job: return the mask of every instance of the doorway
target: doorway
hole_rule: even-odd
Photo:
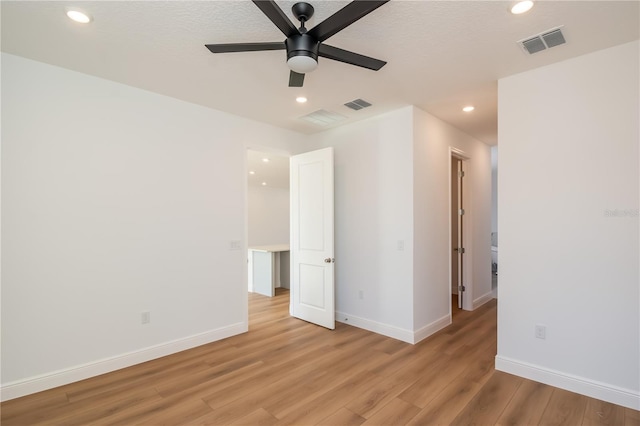
[[[333,149],[329,147],[288,157],[275,155],[268,152],[249,149],[247,156],[247,238],[248,258],[247,281],[249,293],[259,293],[267,297],[274,297],[280,289],[286,289],[290,302],[290,314],[294,317],[331,329],[335,328],[334,230],[333,181]],[[271,190],[274,186],[278,189],[275,197]],[[275,184],[277,178],[281,179],[280,185]]]
[[[277,294],[288,293],[290,285],[289,256],[290,221],[289,217],[290,211],[289,202],[290,198],[289,181],[289,154],[262,149],[247,149],[247,228],[248,292],[271,297]]]
[[[450,222],[451,260],[451,299],[452,319],[456,312],[463,309],[465,301],[466,288],[465,283],[465,274],[464,261],[466,249],[464,248],[465,236],[464,218],[465,212],[465,201],[464,196],[465,190],[465,161],[458,156],[452,154],[450,158],[450,168],[451,172],[450,185],[450,197],[451,203],[450,210],[451,218]]]

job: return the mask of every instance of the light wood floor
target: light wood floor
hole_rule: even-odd
[[[299,425],[347,425],[508,424],[531,425],[640,425],[639,412],[495,371],[493,367],[496,350],[496,302],[491,302],[473,312],[456,312],[454,324],[417,345],[411,345],[339,323],[334,332],[288,317],[288,293],[280,291],[274,299],[250,294],[250,332],[167,357],[59,388],[3,403],[1,418],[3,426],[48,424],[57,425],[116,424],[122,425],[221,424],[254,425],[290,424]]]

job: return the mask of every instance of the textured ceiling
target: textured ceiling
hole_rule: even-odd
[[[208,43],[263,41],[281,41],[285,38],[257,7],[248,1],[125,1],[72,2],[2,1],[2,51],[123,83],[198,104],[305,133],[321,131],[326,128],[303,121],[298,118],[321,108],[348,116],[340,125],[407,105],[415,105],[489,144],[497,143],[497,79],[590,52],[637,39],[639,35],[639,3],[635,1],[539,1],[529,13],[519,16],[508,14],[508,1],[409,1],[393,0],[327,40],[328,44],[388,61],[387,65],[376,72],[321,58],[318,69],[306,76],[304,88],[289,88],[285,51],[221,54],[213,55],[203,46]],[[515,41],[561,25],[568,43],[533,55],[524,54]],[[317,13],[307,27],[313,26],[345,5],[346,1],[312,1]],[[80,7],[92,14],[94,21],[87,25],[79,25],[67,19],[64,13],[68,6]],[[360,111],[353,111],[341,105],[357,97],[371,102],[374,106]],[[277,1],[292,20],[290,1]],[[475,104],[476,110],[468,115],[460,109],[467,104]],[[294,99],[300,95],[308,96],[309,102],[300,106]]]

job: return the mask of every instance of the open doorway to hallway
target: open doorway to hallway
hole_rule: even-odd
[[[492,194],[491,215],[491,239],[492,279],[492,297],[497,299],[498,275],[498,229],[497,224],[498,220],[498,188],[497,184],[498,174],[498,147],[494,145],[491,149],[491,190]]]
[[[248,292],[253,293],[271,297],[288,293],[290,280],[289,261],[290,215],[289,202],[289,157],[282,154],[260,150],[248,149],[247,154],[247,202]]]
[[[465,165],[463,159],[455,155],[451,155],[451,177],[450,181],[451,201],[451,219],[450,223],[451,241],[451,306],[452,320],[455,319],[456,313],[463,309],[466,288],[465,283],[465,276],[464,259],[466,250],[464,246],[465,238],[464,220],[465,208],[464,190],[465,172]]]
[[[467,295],[467,288],[465,264],[465,256],[467,251],[466,244],[465,213],[466,203],[465,176],[466,166],[464,158],[452,152],[450,159],[451,163],[450,167],[451,173],[450,185],[449,186],[451,203],[450,210],[451,218],[450,222],[451,244],[451,284],[451,319],[455,320],[456,314],[465,307],[465,299]]]

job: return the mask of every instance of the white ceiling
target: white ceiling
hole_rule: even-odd
[[[275,51],[212,55],[203,45],[210,43],[265,41],[283,41],[284,36],[253,3],[243,0],[231,1],[122,1],[72,2],[1,1],[2,51],[104,78],[304,133],[312,133],[326,129],[298,118],[321,108],[348,116],[340,125],[407,105],[415,105],[491,145],[497,143],[497,79],[639,38],[639,1],[539,1],[528,14],[517,16],[509,14],[507,1],[411,1],[393,0],[327,40],[327,44],[388,61],[387,65],[376,72],[321,58],[318,69],[307,75],[304,88],[289,88],[285,51]],[[515,42],[561,25],[568,43],[533,55],[526,55]],[[346,1],[311,1],[317,13],[307,27],[312,27],[345,5]],[[95,20],[87,25],[76,24],[65,17],[67,6],[77,6],[89,12]],[[342,105],[358,97],[370,101],[374,106],[360,111],[352,111]],[[293,1],[277,1],[290,18]],[[477,110],[468,114],[460,111],[465,104],[474,104]],[[308,96],[309,102],[300,106],[294,99],[300,95]]]
[[[258,187],[276,188],[289,189],[289,158],[270,153],[251,150],[248,150],[247,165],[248,179],[247,181],[249,186]],[[267,163],[263,159],[268,159]]]

